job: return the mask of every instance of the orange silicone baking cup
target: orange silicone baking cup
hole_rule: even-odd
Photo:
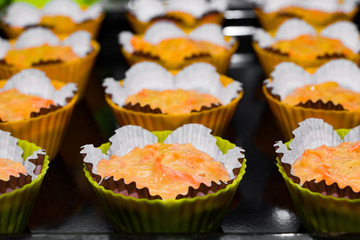
[[[354,10],[348,13],[336,12],[330,13],[322,12],[320,16],[316,18],[316,11],[312,10],[298,10],[302,12],[302,19],[317,29],[321,29],[337,21],[352,21],[359,10],[357,6]],[[264,30],[269,31],[277,30],[278,27],[285,21],[291,18],[291,16],[286,16],[280,15],[277,11],[269,13],[265,13],[259,8],[255,8],[255,12],[260,24]]]
[[[175,21],[174,22],[176,25],[185,31],[190,31],[194,29],[203,24],[207,24],[208,23],[222,25],[222,24],[224,20],[224,13],[212,13],[214,14],[205,15],[204,17],[197,19],[196,20],[194,25],[188,25],[184,23]],[[135,33],[139,34],[143,34],[148,28],[150,26],[155,22],[158,20],[156,19],[144,22],[141,21],[136,18],[133,14],[128,12],[126,15],[126,17],[131,26]]]
[[[321,66],[329,61],[333,60],[332,58],[326,59],[305,60],[293,58],[291,58],[288,56],[284,56],[264,49],[259,46],[258,43],[253,41],[253,43],[252,44],[264,73],[265,77],[270,77],[271,72],[273,72],[275,68],[275,66],[283,62],[292,62],[302,67],[307,71],[319,68]],[[354,62],[359,65],[360,61],[360,58],[358,53],[354,58],[346,58],[349,60]]]
[[[82,30],[88,31],[93,37],[94,38],[96,38],[98,34],[101,25],[105,17],[105,13],[100,15],[96,19],[88,20],[78,24],[73,24],[62,27],[61,28],[57,27],[51,29],[55,34],[60,35],[69,35],[77,31]],[[13,27],[9,25],[2,22],[0,24],[1,28],[5,33],[7,37],[11,39],[16,38],[22,33],[26,30],[26,28],[18,27]]]
[[[240,92],[239,95],[228,104],[206,110],[195,112],[179,114],[175,114],[147,113],[126,109],[115,104],[107,94],[106,97],[106,101],[110,106],[115,117],[120,126],[127,125],[137,125],[151,131],[173,130],[187,123],[199,123],[211,129],[213,135],[221,135],[224,133],[232,118],[239,102],[244,92]],[[235,80],[222,75],[221,75],[220,79],[223,85],[226,86]]]
[[[32,67],[40,70],[46,73],[46,74],[50,79],[54,79],[68,83],[69,82],[76,83],[78,90],[78,98],[81,99],[85,91],[88,80],[97,56],[100,50],[100,46],[96,41],[92,40],[91,44],[93,51],[83,58],[76,59],[76,60],[53,64],[36,66],[37,67]],[[4,64],[0,64],[0,79],[7,79],[24,69],[14,66],[9,66]],[[9,42],[13,43],[12,41]]]
[[[52,112],[23,120],[15,121],[0,122],[0,129],[6,131],[11,132],[12,136],[32,142],[46,150],[47,155],[49,155],[49,160],[52,160],[56,155],[59,149],[61,142],[63,138],[69,122],[76,102],[79,94],[75,94],[75,95],[67,105],[56,110]],[[65,83],[55,80],[51,80],[52,85],[57,89],[58,89],[65,85]],[[0,87],[3,87],[7,80],[0,80]]]
[[[222,74],[226,74],[229,68],[232,55],[235,53],[239,45],[239,41],[235,39],[234,43],[232,44],[231,48],[216,55],[211,55],[211,57],[198,58],[189,60],[185,60],[177,62],[169,62],[157,59],[150,59],[146,57],[132,54],[125,51],[123,47],[121,47],[121,51],[129,65],[132,65],[139,62],[146,61],[150,61],[155,62],[161,65],[168,70],[180,70],[187,66],[192,64],[196,62],[204,62],[209,63],[216,67],[217,71]],[[226,36],[225,39],[226,41],[230,41],[230,37]]]
[[[290,140],[293,136],[292,131],[297,128],[299,123],[308,118],[318,118],[322,119],[334,127],[334,129],[347,128],[354,128],[360,124],[360,110],[354,111],[350,111],[328,110],[308,108],[286,104],[274,98],[268,91],[265,85],[263,85],[263,91],[268,103],[277,122],[286,140]]]

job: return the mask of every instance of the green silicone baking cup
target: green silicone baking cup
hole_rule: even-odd
[[[354,199],[338,198],[331,196],[327,196],[320,193],[310,191],[309,189],[303,188],[298,184],[294,183],[287,175],[278,157],[277,159],[277,165],[281,174],[284,179],[294,204],[297,212],[300,217],[303,224],[308,232],[334,232],[338,233],[351,232],[360,232],[360,199]],[[350,129],[340,129],[335,131],[337,131],[340,137],[344,137]],[[287,146],[290,142],[286,142]]]
[[[158,200],[141,199],[125,196],[106,189],[93,180],[85,165],[84,171],[87,178],[91,184],[99,198],[102,205],[108,217],[112,222],[117,232],[212,232],[218,230],[241,180],[245,172],[246,164],[246,160],[244,157],[239,174],[234,181],[223,189],[216,192],[199,197],[189,198],[185,198],[177,200],[170,199],[166,200]],[[216,137],[218,147],[224,152],[235,147],[235,145],[219,137]],[[163,142],[172,131],[155,131],[154,134],[159,138],[159,142]],[[99,147],[105,154],[111,143],[106,143]]]
[[[26,228],[39,190],[44,177],[49,165],[48,155],[45,155],[44,161],[41,172],[35,180],[30,183],[25,185],[21,188],[15,190],[9,193],[5,193],[0,196],[0,233],[19,233],[23,232]],[[33,144],[28,142],[24,140],[18,140],[18,146],[22,148],[24,152],[22,156],[24,160],[34,152],[41,148]]]

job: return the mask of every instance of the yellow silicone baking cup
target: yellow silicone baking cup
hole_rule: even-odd
[[[123,47],[121,47],[121,51],[125,58],[127,62],[130,66],[136,63],[144,61],[150,61],[155,62],[161,65],[168,70],[180,70],[187,66],[192,64],[196,62],[204,62],[209,63],[216,67],[217,71],[222,74],[226,74],[229,68],[232,55],[235,53],[239,45],[238,40],[235,40],[230,49],[223,51],[216,55],[212,55],[209,57],[197,58],[189,60],[185,60],[174,62],[170,62],[159,59],[150,59],[146,57],[142,56],[135,55],[125,51]],[[225,36],[226,41],[230,41],[231,37]]]
[[[85,165],[84,169],[85,175],[91,184],[97,195],[108,217],[112,222],[117,232],[213,232],[218,230],[241,180],[245,174],[246,160],[244,157],[240,171],[236,179],[232,183],[227,185],[224,189],[218,191],[201,197],[185,198],[176,200],[172,199],[164,200],[157,199],[153,200],[145,199],[139,199],[123,195],[104,188],[103,186],[99,186],[97,182],[93,180]],[[216,137],[218,146],[224,154],[236,146],[226,140]],[[172,132],[170,131],[163,131],[159,132],[152,132],[159,138],[159,142],[163,142],[167,136]],[[103,153],[106,153],[111,143],[107,143],[100,146]]]
[[[40,173],[37,178],[30,183],[25,185],[24,186],[9,193],[0,194],[0,234],[8,233],[19,233],[24,232],[26,228],[38,193],[42,182],[48,168],[49,162],[48,157],[46,154],[43,164],[42,169]],[[22,148],[24,152],[22,156],[24,160],[34,152],[41,148],[34,144],[23,140],[18,140],[18,146]]]
[[[81,99],[84,95],[87,83],[94,64],[97,56],[100,50],[100,46],[96,41],[92,40],[91,44],[93,51],[83,58],[80,58],[73,61],[69,61],[56,64],[52,64],[33,67],[40,70],[46,73],[46,74],[50,79],[54,79],[68,83],[69,82],[76,83],[78,88],[78,98]],[[14,66],[9,66],[4,64],[0,64],[0,79],[8,79],[13,75],[19,72],[24,69]]]
[[[292,131],[297,128],[299,123],[308,118],[319,118],[323,120],[331,125],[336,129],[343,128],[352,128],[358,126],[360,123],[360,110],[354,111],[350,111],[328,110],[308,108],[286,104],[276,99],[270,94],[268,92],[265,85],[263,85],[263,91],[268,103],[277,122],[286,140],[292,139]]]
[[[6,131],[11,132],[12,136],[32,142],[45,149],[51,160],[56,156],[65,133],[73,111],[76,102],[79,94],[75,94],[75,95],[67,105],[56,110],[39,116],[17,121],[0,122],[0,129]],[[53,86],[58,89],[65,85],[65,83],[54,80],[50,80]],[[0,80],[0,87],[3,87],[7,80]]]
[[[294,183],[287,175],[278,157],[277,159],[277,165],[280,172],[284,179],[294,204],[298,215],[299,215],[304,226],[310,232],[332,232],[336,233],[355,232],[360,232],[360,199],[355,199],[337,198],[332,196],[328,196],[315,192],[313,192],[306,188],[302,188],[299,184]],[[338,132],[339,136],[344,137],[349,130],[350,129],[339,129]]]
[[[259,61],[264,73],[265,77],[270,77],[271,72],[273,72],[276,65],[277,65],[283,62],[292,62],[302,67],[306,70],[312,69],[316,69],[318,68],[329,61],[334,60],[330,58],[326,59],[306,60],[291,58],[287,56],[283,56],[269,51],[262,48],[258,45],[258,43],[253,41],[253,43],[252,44]],[[353,58],[347,58],[347,59],[356,63],[356,65],[360,63],[359,53]]]
[[[337,21],[352,21],[359,10],[357,6],[354,10],[348,13],[337,12],[329,13],[323,12],[321,17],[316,17],[316,11],[310,10],[298,10],[302,12],[301,16],[303,17],[301,19],[305,21],[317,29],[321,29]],[[265,13],[259,8],[255,8],[255,12],[260,24],[264,30],[269,31],[277,30],[278,27],[285,21],[291,18],[291,16],[286,16],[280,15],[277,11],[269,13]]]
[[[120,126],[129,125],[138,125],[150,131],[173,130],[187,123],[199,123],[211,129],[212,129],[212,134],[220,136],[224,134],[234,114],[238,104],[244,93],[240,91],[239,95],[228,104],[202,111],[189,113],[177,114],[146,113],[123,108],[114,103],[108,95],[106,95],[106,101],[110,106],[115,117]],[[235,80],[228,77],[221,75],[220,79],[223,85],[226,86]]]
[[[90,20],[77,24],[76,23],[62,27],[58,27],[52,28],[51,29],[55,34],[60,35],[69,35],[77,31],[82,30],[88,31],[93,37],[94,38],[96,38],[98,34],[101,25],[105,17],[105,14],[101,14],[100,16],[95,19]],[[16,38],[22,33],[26,30],[26,28],[18,27],[13,27],[4,23],[0,20],[0,26],[3,31],[8,38],[12,39]]]
[[[218,13],[214,14],[208,15],[196,20],[194,25],[190,25],[180,22],[174,21],[175,24],[179,27],[185,31],[190,31],[194,29],[203,24],[208,24],[206,23],[215,24],[222,25],[222,24],[224,20],[224,14],[222,13]],[[135,33],[140,34],[144,34],[147,29],[150,26],[155,22],[158,20],[150,20],[152,21],[143,22],[139,20],[132,14],[128,12],[126,15],[126,17],[131,26]]]

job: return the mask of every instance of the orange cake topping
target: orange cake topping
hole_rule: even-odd
[[[20,162],[16,162],[8,159],[0,158],[0,180],[7,181],[8,181],[10,176],[18,176],[19,173],[25,174],[26,173],[26,169],[24,165],[23,166]]]
[[[229,180],[229,176],[224,166],[220,163],[212,159],[208,154],[193,147],[191,143],[183,144],[174,144],[154,143],[156,144],[147,145],[143,148],[136,147],[129,153],[121,157],[115,155],[111,156],[109,160],[100,160],[97,166],[97,173],[103,178],[112,176],[116,179],[124,178],[125,182],[129,183],[134,181],[139,189],[146,187],[149,189],[151,195],[159,195],[164,199],[175,199],[178,194],[187,194],[189,186],[196,188],[202,183],[209,185],[212,180],[216,182],[220,180],[225,181]]]
[[[346,89],[340,86],[335,82],[325,82],[325,83],[310,85],[306,85],[302,87],[296,89],[290,94],[285,97],[282,101],[287,104],[296,105],[300,103],[304,103],[310,100],[314,102],[321,100],[325,103],[331,100],[335,105],[340,104],[347,110],[352,111],[360,109],[360,93],[355,92],[351,90]]]
[[[136,94],[129,96],[126,100],[126,104],[130,103],[134,104],[138,103],[142,106],[149,105],[153,109],[159,108],[164,113],[170,113],[174,114],[183,113],[188,113],[193,110],[198,111],[204,106],[210,107],[213,104],[217,104],[221,103],[219,99],[209,94],[203,93],[199,93],[194,90],[184,90],[180,89],[159,91],[155,90],[144,89]]]
[[[148,53],[153,56],[157,56],[164,60],[164,61],[173,62],[183,61],[184,59],[189,58],[195,55],[209,55],[210,53],[216,55],[226,50],[226,48],[222,46],[209,42],[203,41],[196,41],[191,39],[183,38],[177,38],[165,39],[156,45],[148,42],[137,36],[132,36],[131,43],[135,52],[139,52]]]
[[[344,45],[340,40],[336,39],[329,38],[318,35],[302,35],[290,40],[281,40],[271,45],[271,48],[278,49],[282,52],[289,54],[289,56],[294,58],[307,60],[314,60],[318,58],[326,55],[330,56],[335,55],[343,55],[348,57],[354,55],[353,51],[346,47]]]
[[[330,185],[336,182],[341,189],[349,186],[356,192],[360,191],[360,141],[356,142],[344,142],[335,147],[330,147],[323,145],[315,149],[307,149],[300,158],[293,164],[292,168],[293,174],[301,179],[301,182],[310,181],[314,179],[317,183],[323,180],[329,185]]]
[[[70,46],[54,46],[44,45],[39,47],[26,48],[22,49],[13,49],[8,51],[4,58],[4,59],[7,64],[16,66],[20,68],[28,68],[35,65],[42,63],[51,62],[61,61],[62,62],[75,60],[79,58],[73,51]]]
[[[38,112],[42,108],[48,108],[55,103],[51,100],[42,98],[37,96],[24,94],[15,89],[11,89],[1,92],[0,93],[0,119],[3,121],[15,121],[24,119],[29,118],[32,112]]]

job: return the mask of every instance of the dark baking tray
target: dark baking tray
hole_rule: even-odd
[[[105,101],[101,84],[104,77],[123,79],[127,66],[120,53],[116,35],[123,30],[131,30],[125,19],[123,3],[109,8],[98,39],[102,48],[94,69],[84,98],[76,106],[59,154],[51,163],[40,190],[26,233],[18,235],[4,235],[0,237],[8,239],[16,238],[33,239],[223,239],[306,239],[339,238],[339,235],[311,235],[307,234],[294,210],[290,197],[282,178],[276,169],[274,150],[272,146],[276,140],[281,140],[281,135],[261,91],[261,84],[264,79],[261,69],[251,47],[251,34],[258,25],[251,4],[245,1],[231,1],[231,10],[227,11],[225,25],[228,34],[236,36],[240,41],[240,48],[233,58],[228,75],[244,84],[244,96],[239,105],[227,132],[223,137],[244,148],[248,166],[244,177],[234,198],[229,211],[220,229],[216,233],[206,234],[116,234],[102,210],[95,194],[84,176],[80,146],[91,143],[97,146],[107,141],[117,127],[115,120]],[[340,235],[343,238],[354,239],[359,236]]]

